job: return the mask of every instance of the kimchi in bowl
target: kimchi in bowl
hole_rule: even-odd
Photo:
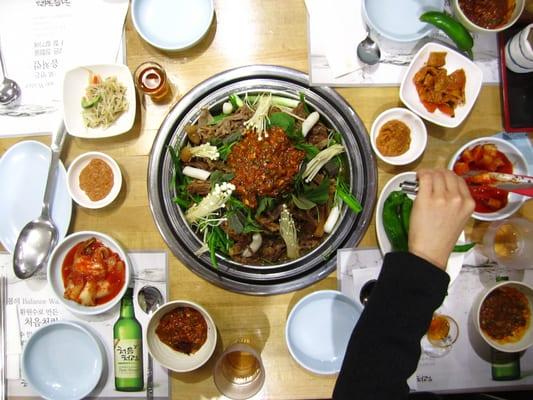
[[[530,347],[533,343],[533,329],[531,323],[531,315],[533,308],[533,288],[525,283],[517,281],[504,281],[482,292],[473,305],[472,313],[475,327],[485,342],[497,350],[504,352],[520,352]]]
[[[83,315],[95,315],[108,311],[119,303],[126,291],[130,281],[131,267],[127,254],[119,244],[112,238],[102,233],[91,231],[83,231],[69,235],[60,242],[51,254],[48,264],[47,278],[56,298],[71,312]]]

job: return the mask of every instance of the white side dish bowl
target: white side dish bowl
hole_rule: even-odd
[[[208,361],[212,355],[215,349],[217,341],[217,332],[215,324],[212,318],[206,310],[198,304],[190,301],[182,300],[175,300],[167,303],[158,308],[152,315],[148,323],[146,337],[148,350],[152,357],[164,367],[176,372],[188,372],[198,369]],[[164,315],[179,307],[190,307],[198,311],[203,317],[207,324],[207,337],[205,343],[193,354],[186,354],[175,350],[161,341],[156,333],[157,326]]]
[[[459,126],[465,119],[470,112],[478,96],[482,86],[483,74],[481,69],[470,60],[458,52],[438,43],[430,42],[423,46],[415,55],[400,85],[400,99],[406,106],[421,117],[431,122],[444,127],[453,128]],[[465,104],[458,106],[455,110],[455,116],[451,117],[443,113],[437,109],[432,113],[427,110],[422,103],[417,92],[413,79],[415,75],[427,62],[431,52],[447,52],[445,67],[449,76],[454,71],[462,68],[466,74],[465,95]]]
[[[83,138],[96,139],[110,137],[122,134],[132,129],[136,113],[136,93],[132,75],[129,69],[126,65],[118,64],[102,64],[98,65],[81,66],[68,71],[65,74],[63,85],[63,96],[64,118],[66,129],[70,135]],[[120,83],[126,87],[126,96],[128,103],[128,109],[120,115],[118,119],[108,127],[89,128],[85,126],[82,115],[81,99],[85,96],[86,90],[89,84],[89,79],[91,72],[100,75],[102,79],[115,76]]]
[[[405,181],[416,181],[416,172],[404,172],[393,177],[387,182],[379,196],[376,206],[376,233],[379,247],[383,255],[392,251],[392,246],[388,238],[383,225],[383,220],[382,216],[384,203],[391,192],[400,190],[400,184]],[[464,258],[466,253],[452,253],[449,259],[446,267],[446,271],[450,277],[450,281],[449,285],[451,286],[460,273],[463,263]],[[464,231],[459,238],[458,243],[464,243],[465,239]]]
[[[22,358],[22,365],[24,376],[36,392],[45,399],[54,400],[73,400],[85,398],[95,389],[101,377],[106,360],[102,350],[102,345],[94,334],[80,323],[67,321],[59,321],[43,326],[33,333],[24,348]]]
[[[485,137],[472,140],[461,147],[451,158],[448,164],[448,169],[453,171],[454,165],[466,149],[471,148],[477,145],[490,144],[494,144],[500,152],[506,155],[513,166],[513,173],[519,175],[529,175],[527,162],[520,150],[508,141],[494,137]],[[483,221],[495,221],[504,219],[509,217],[519,210],[528,197],[525,196],[509,192],[508,204],[503,208],[495,212],[487,213],[474,212],[471,216],[475,219]]]
[[[122,184],[122,176],[120,168],[116,161],[105,153],[97,152],[87,152],[77,157],[70,165],[68,169],[67,176],[68,190],[73,200],[78,204],[83,207],[91,209],[96,209],[104,207],[112,203],[119,194]],[[91,200],[86,193],[80,187],[80,182],[79,178],[81,172],[89,163],[92,159],[99,159],[105,162],[111,169],[113,173],[113,185],[111,190],[107,196],[100,200],[96,201]]]
[[[108,235],[99,232],[91,231],[80,231],[72,234],[66,237],[56,246],[51,255],[48,262],[47,275],[48,282],[56,298],[70,311],[79,315],[95,315],[103,313],[111,309],[119,303],[124,295],[130,283],[132,268],[127,254],[119,243]],[[62,275],[62,268],[64,259],[72,248],[77,244],[94,237],[118,255],[125,265],[125,277],[123,286],[116,296],[107,302],[100,305],[92,306],[86,306],[64,297],[65,287]]]
[[[427,143],[427,130],[422,120],[410,110],[403,108],[392,108],[381,113],[374,121],[370,132],[372,148],[377,156],[383,161],[388,164],[395,165],[406,165],[413,162],[421,156],[425,150]],[[409,127],[410,131],[411,141],[409,149],[404,154],[397,156],[383,156],[377,147],[376,142],[381,127],[387,122],[395,119],[401,121]]]

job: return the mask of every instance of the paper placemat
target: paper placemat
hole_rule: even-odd
[[[372,32],[370,36],[379,43],[381,50],[381,62],[371,67],[359,61],[356,52],[357,44],[366,37],[367,27],[361,15],[361,0],[305,0],[307,8],[307,17],[309,72],[311,85],[324,85],[338,87],[373,86],[394,86],[399,85],[415,53],[427,42],[435,41],[455,47],[447,36],[436,29],[427,37],[412,43],[400,43],[391,41]],[[497,38],[495,34],[474,34],[474,62],[483,70],[483,83],[496,84],[500,83]],[[446,0],[445,10],[451,14],[451,7]]]
[[[530,388],[533,383],[533,353],[531,349],[524,352],[520,358],[521,379],[506,381],[492,381],[491,370],[491,351],[474,327],[471,311],[473,301],[483,290],[495,281],[498,272],[493,268],[477,268],[463,267],[461,273],[450,288],[442,306],[435,311],[451,316],[459,325],[459,337],[449,353],[439,358],[431,358],[423,353],[415,373],[408,383],[411,389],[417,391],[441,392],[443,393],[505,390]],[[339,290],[359,303],[359,290],[370,279],[374,279],[378,276],[383,259],[379,249],[343,249],[338,251],[337,260],[337,273]],[[507,272],[509,280],[517,280],[533,284],[533,270]]]
[[[7,253],[0,253],[0,268],[5,268],[8,272],[8,288],[7,305],[11,308],[16,307],[20,326],[21,340],[23,346],[34,332],[41,326],[60,320],[68,320],[80,322],[91,329],[99,338],[105,349],[107,357],[104,374],[107,370],[107,377],[102,378],[96,389],[91,393],[90,397],[119,399],[124,398],[146,398],[146,391],[132,392],[127,393],[116,391],[114,386],[113,353],[113,327],[119,316],[119,304],[108,312],[97,316],[84,318],[79,317],[65,309],[57,300],[47,282],[45,272],[41,271],[31,278],[26,280],[20,280],[15,277],[12,271],[12,256]],[[168,297],[167,288],[167,254],[163,252],[128,252],[133,268],[134,302],[135,316],[143,328],[143,362],[146,384],[147,358],[148,354],[145,334],[148,321],[148,316],[139,307],[137,300],[137,293],[144,285],[156,286],[163,294],[165,301]],[[154,399],[168,399],[170,393],[169,378],[167,370],[154,361]],[[8,380],[8,392],[9,398],[23,397],[28,398],[39,398],[21,374],[21,379]],[[16,364],[8,365],[7,371],[9,376],[19,376],[22,372],[8,369]]]
[[[22,90],[20,105],[13,107],[0,107],[0,137],[41,134],[49,134],[56,127],[62,111],[62,86],[64,71],[80,65],[125,62],[124,43],[124,23],[129,4],[128,0],[1,0],[0,5],[0,45],[6,68],[7,76],[18,83]]]

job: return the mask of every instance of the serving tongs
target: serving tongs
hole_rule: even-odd
[[[482,171],[471,171],[466,174],[461,176],[465,178],[470,178],[470,182],[492,186],[498,189],[507,191],[530,197],[533,197],[533,177],[524,175],[507,174],[503,173]],[[407,194],[416,195],[418,191],[418,181],[405,181],[400,184],[400,189]]]

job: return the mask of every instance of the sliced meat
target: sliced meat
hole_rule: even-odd
[[[193,194],[204,196],[208,194],[210,192],[211,188],[210,182],[208,181],[195,180],[193,181],[187,185],[187,189],[188,193]]]

